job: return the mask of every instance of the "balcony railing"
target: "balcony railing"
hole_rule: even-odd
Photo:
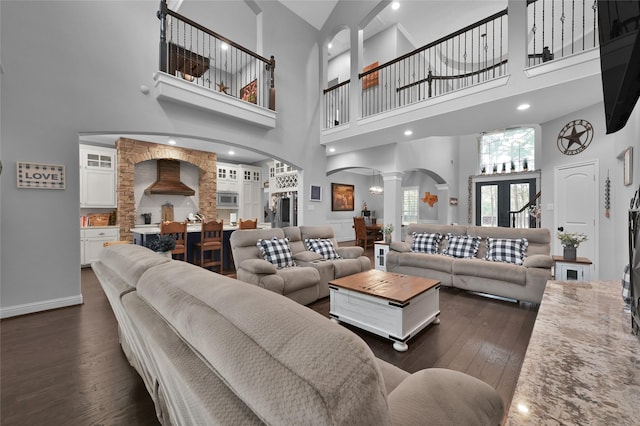
[[[350,80],[337,84],[323,91],[324,97],[324,114],[326,122],[325,127],[327,129],[335,127],[342,124],[348,123],[350,117],[349,113],[350,99]]]
[[[505,75],[507,71],[507,11],[506,9],[402,56],[358,75],[362,90],[362,116],[366,117],[474,85]]]
[[[197,23],[169,9],[165,0],[163,0],[157,15],[161,22],[160,35],[160,71],[179,77],[194,84],[270,109],[275,111],[275,60],[272,55],[269,60]]]
[[[561,58],[592,48],[599,45],[597,25],[597,2],[593,0],[528,0],[527,5],[529,32],[528,57],[528,65],[532,66],[544,62]]]

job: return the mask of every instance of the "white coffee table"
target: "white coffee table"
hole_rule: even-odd
[[[330,316],[333,321],[346,323],[394,341],[393,346],[395,350],[402,352],[408,349],[407,341],[431,323],[439,324],[439,295],[440,281],[381,271],[374,269],[368,271],[329,281],[330,295]]]

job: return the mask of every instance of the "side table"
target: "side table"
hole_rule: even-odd
[[[591,281],[591,267],[592,263],[588,258],[582,257],[577,257],[573,260],[569,260],[560,255],[553,255],[552,257],[554,261],[554,279],[561,281]]]
[[[386,272],[386,256],[389,250],[389,245],[381,241],[374,243],[374,257],[375,269]]]

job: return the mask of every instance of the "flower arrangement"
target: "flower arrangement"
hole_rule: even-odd
[[[146,243],[146,247],[154,251],[159,252],[166,252],[175,249],[176,241],[174,235],[168,234],[162,234],[164,235],[159,235],[157,239],[151,239]]]
[[[576,248],[583,242],[587,240],[587,236],[582,233],[576,233],[565,232],[561,233],[558,233],[557,236],[560,240],[563,247],[570,248]]]
[[[382,229],[383,234],[388,235],[390,235],[394,230],[394,228],[392,224],[387,224],[389,225],[384,225]]]

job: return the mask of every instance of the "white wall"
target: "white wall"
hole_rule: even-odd
[[[78,138],[80,132],[154,132],[214,139],[259,150],[310,172],[306,176],[314,180],[324,177],[324,150],[319,144],[318,89],[319,73],[318,32],[278,2],[260,2],[263,12],[265,54],[276,56],[277,128],[270,131],[242,124],[228,118],[176,104],[157,102],[154,89],[148,96],[138,90],[143,84],[153,88],[152,74],[158,69],[159,22],[156,16],[158,2],[102,1],[83,2],[1,1],[2,74],[1,120],[2,160],[5,168],[1,185],[3,198],[1,232],[3,241],[11,241],[12,251],[3,250],[1,260],[1,307],[26,306],[37,310],[51,301],[78,300],[80,293],[80,260]],[[66,165],[68,187],[62,191],[17,189],[14,176],[16,160]],[[326,217],[325,212],[309,212],[310,221],[318,223]],[[245,8],[244,2],[228,2],[227,6]],[[218,18],[234,21],[234,14],[230,12]],[[213,7],[214,3],[203,3],[197,7]]]

